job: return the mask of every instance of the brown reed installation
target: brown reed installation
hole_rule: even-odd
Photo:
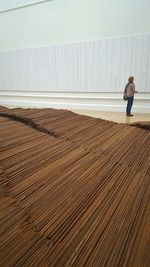
[[[0,205],[1,227],[1,258],[0,263],[1,267],[24,266],[68,266],[117,267],[117,266],[150,267],[150,132],[145,129],[75,114],[69,111],[49,109],[9,109],[1,107],[0,112]]]

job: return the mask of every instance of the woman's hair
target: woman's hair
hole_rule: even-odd
[[[134,76],[130,76],[128,79],[129,84],[130,83],[134,81]]]

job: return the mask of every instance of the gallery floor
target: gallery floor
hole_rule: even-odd
[[[132,117],[127,117],[125,113],[119,112],[102,111],[90,110],[76,110],[72,109],[72,111],[76,112],[78,114],[86,115],[97,118],[101,118],[107,120],[116,122],[121,123],[129,123],[145,121],[150,121],[150,114],[148,113],[133,113],[134,116]]]

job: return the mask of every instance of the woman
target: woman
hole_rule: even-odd
[[[128,83],[126,85],[124,92],[124,96],[126,96],[127,100],[126,115],[129,116],[134,116],[131,113],[131,109],[133,104],[134,98],[134,93],[138,93],[137,92],[135,89],[134,81],[134,77],[132,76],[131,75],[128,79]]]

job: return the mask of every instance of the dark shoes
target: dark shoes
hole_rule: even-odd
[[[133,116],[133,114],[126,114],[126,116]]]

